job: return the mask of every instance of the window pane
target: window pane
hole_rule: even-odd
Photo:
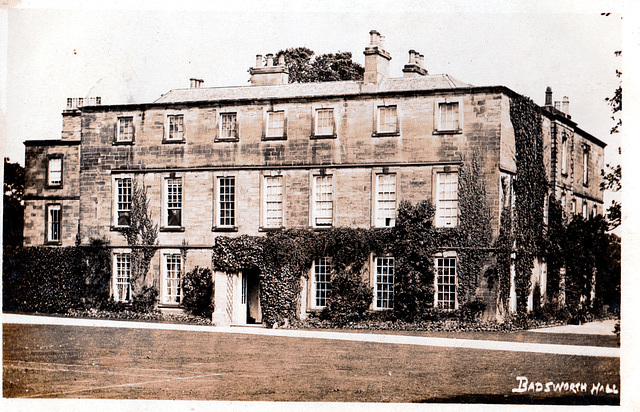
[[[334,122],[333,109],[319,109],[316,113],[316,135],[334,135]]]
[[[125,178],[121,179],[116,179],[117,189],[117,197],[116,202],[117,206],[117,226],[126,226],[130,225],[130,216],[132,200],[132,184],[130,178]]]
[[[130,288],[131,266],[131,257],[129,253],[123,253],[119,254],[115,254],[115,280],[114,299],[117,301],[121,301],[126,302],[130,300],[130,295],[131,291]]]
[[[175,226],[180,227],[181,225],[182,191],[181,179],[166,179],[167,191],[167,226]]]
[[[52,205],[48,207],[48,241],[56,242],[60,241],[61,221],[61,209],[60,205]]]
[[[164,298],[165,303],[174,303],[179,304],[181,301],[181,287],[182,265],[182,256],[179,254],[165,254],[165,266],[164,287],[165,291]]]
[[[315,197],[314,202],[314,217],[316,226],[332,226],[332,220],[333,205],[332,196],[332,176],[314,176],[314,193]]]
[[[218,178],[218,197],[219,201],[218,206],[218,226],[235,226],[235,178],[233,177]]]
[[[457,226],[458,210],[458,177],[457,173],[439,173],[437,176],[438,180],[437,185],[437,195],[436,227],[453,227]]]
[[[314,271],[315,307],[326,307],[330,294],[330,285],[331,263],[329,258],[324,257],[315,259],[314,264]]]
[[[454,102],[450,103],[439,103],[440,117],[440,121],[439,130],[459,130],[459,102]]]
[[[395,226],[396,202],[396,174],[381,174],[376,176],[377,181],[376,204],[376,227],[390,227]]]
[[[383,107],[379,107],[378,120],[379,125],[378,132],[387,133],[393,133],[397,132],[397,111],[396,106],[387,106]]]
[[[220,138],[237,138],[237,132],[236,113],[225,113],[221,115],[221,127]]]
[[[456,258],[438,258],[436,261],[436,293],[437,307],[445,309],[455,309],[456,297]]]
[[[117,141],[131,141],[133,138],[133,118],[129,117],[118,118],[118,126]]]
[[[183,122],[183,115],[172,115],[168,116],[169,124],[169,134],[168,139],[182,140],[184,136],[183,131],[184,133]]]
[[[49,181],[49,185],[60,185],[62,182],[62,158],[53,158],[49,160],[49,178],[48,176]]]
[[[378,309],[393,309],[394,289],[394,257],[387,257],[385,258],[376,258],[376,276],[375,285],[376,292],[375,297],[376,301],[375,306]]]
[[[283,224],[283,199],[282,176],[277,176],[275,177],[265,177],[264,186],[265,194],[264,217],[265,221],[264,223],[265,227],[281,227]]]
[[[268,112],[268,116],[267,135],[269,137],[279,137],[284,136],[284,111],[278,111],[274,112]]]

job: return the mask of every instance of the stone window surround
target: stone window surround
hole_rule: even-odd
[[[370,284],[373,285],[373,299],[371,307],[374,311],[379,311],[392,310],[393,306],[395,278],[395,257],[389,254],[381,255],[378,256],[371,253],[370,262]],[[386,267],[392,267],[392,273],[391,275],[392,279],[391,283],[387,282],[380,283],[377,281],[378,269],[378,264],[381,259],[391,260],[391,265]],[[391,288],[387,292],[387,298],[383,300],[388,302],[386,308],[378,300],[378,292],[379,284],[383,284]]]
[[[46,188],[51,189],[59,189],[63,188],[64,178],[64,154],[47,154],[46,175]],[[52,184],[51,181],[51,161],[55,159],[60,159],[60,182]]]
[[[184,113],[180,111],[167,110],[164,114],[165,117],[164,122],[164,128],[162,144],[166,144],[177,143],[186,143],[187,138],[187,134],[186,119]],[[170,119],[176,117],[182,117],[182,134],[181,138],[170,138]]]
[[[434,106],[434,134],[459,134],[463,132],[464,126],[464,115],[463,97],[443,97],[441,98],[435,99]],[[458,103],[458,129],[446,129],[441,126],[441,103]]]
[[[457,253],[454,251],[443,251],[435,254],[434,259],[434,307],[438,307],[438,259],[454,259],[454,273],[455,281],[454,285],[455,289],[454,294],[454,299],[455,299],[453,308],[442,308],[448,310],[454,310],[458,308],[458,293],[458,271],[457,267],[458,263],[457,258]]]
[[[162,177],[162,224],[159,230],[161,232],[184,232],[184,221],[185,217],[184,213],[185,191],[185,179],[182,173],[171,173]],[[180,187],[181,189],[180,225],[181,226],[168,226],[168,183],[169,179],[180,179],[181,183]]]
[[[312,105],[312,125],[310,137],[313,139],[326,139],[337,138],[337,127],[336,110],[333,106],[321,104],[322,105]],[[333,121],[331,133],[318,133],[318,127],[319,113],[322,111],[331,111],[331,117]]]
[[[272,107],[265,108],[263,112],[263,124],[262,139],[263,141],[278,140],[287,140],[288,124],[288,110],[286,107],[276,106],[270,106]],[[269,135],[270,115],[275,113],[279,113],[283,113],[283,133],[280,135]]]
[[[235,142],[239,141],[240,130],[240,126],[237,111],[219,111],[217,115],[217,134],[214,140],[216,142]],[[234,116],[235,120],[235,127],[233,131],[234,136],[228,137],[223,137],[223,119],[227,116]]]
[[[118,188],[118,180],[125,179],[131,179],[131,202],[133,202],[133,182],[134,178],[132,174],[118,174],[112,176],[112,202],[111,225],[111,230],[119,230],[123,228],[129,227],[129,225],[118,225],[118,195],[119,197]]]
[[[111,291],[111,295],[115,301],[129,303],[131,299],[131,250],[124,248],[112,249],[112,272]],[[127,284],[129,289],[128,291],[129,299],[121,299],[117,291],[119,282],[118,281],[118,272],[117,257],[118,255],[128,256],[129,258],[128,275],[126,284]]]
[[[374,111],[373,128],[372,137],[400,136],[401,132],[400,117],[400,105],[398,101],[375,100],[374,103]],[[396,126],[395,131],[380,131],[380,115],[381,109],[385,108],[395,108],[395,116]]]
[[[395,221],[389,226],[381,226],[377,224],[378,206],[378,177],[381,175],[395,175],[395,218],[397,218],[398,201],[401,197],[400,192],[399,178],[400,174],[400,168],[378,167],[372,168],[372,183],[371,187],[373,188],[371,195],[371,227],[374,228],[395,227]]]
[[[217,172],[213,174],[213,180],[212,184],[213,190],[213,219],[212,232],[238,232],[238,223],[239,219],[238,212],[238,198],[239,193],[238,176],[236,172]],[[234,224],[228,226],[219,224],[220,212],[220,203],[219,199],[220,181],[221,178],[234,178]]]
[[[161,306],[168,307],[175,307],[180,305],[183,297],[182,288],[182,284],[184,273],[185,262],[181,252],[179,249],[160,249],[160,262],[161,284],[159,294],[159,301]],[[179,273],[180,277],[176,295],[171,295],[167,293],[168,288],[167,281],[168,281],[167,274],[168,269],[167,266],[167,258],[169,257],[174,258],[180,255],[180,261]],[[169,300],[173,296],[177,296],[179,301],[180,302],[173,302]]]
[[[262,171],[260,174],[260,224],[259,231],[265,231],[281,229],[285,227],[286,223],[285,217],[286,203],[286,176],[278,170],[272,170],[270,171]],[[267,226],[266,217],[266,177],[280,177],[282,186],[282,195],[281,199],[282,207],[282,217],[281,215],[282,222],[281,226]]]
[[[440,225],[438,218],[438,175],[445,173],[454,173],[458,174],[459,179],[459,167],[456,165],[452,165],[450,166],[437,166],[432,169],[432,196],[434,207],[435,205],[434,227],[457,227],[458,223],[459,215],[459,207],[458,212],[455,225],[445,226]]]
[[[309,215],[309,227],[315,229],[327,229],[335,226],[336,207],[335,194],[336,181],[335,180],[335,173],[326,169],[320,169],[318,172],[310,171],[310,178]],[[328,225],[316,225],[316,219],[317,215],[316,208],[316,177],[331,177],[331,197],[332,207],[331,212],[332,222]]]
[[[127,115],[122,115],[117,117],[115,126],[114,135],[113,145],[133,145],[135,142],[135,122],[136,118],[132,113]],[[120,139],[120,123],[125,119],[130,119],[131,123],[131,139]]]
[[[323,259],[323,267],[328,268],[328,272],[317,273],[326,276],[325,293],[324,299],[329,299],[330,287],[330,279],[333,268],[331,258],[326,256],[314,259],[310,270],[309,281],[310,286],[308,292],[307,309],[313,311],[318,311],[324,309],[327,305],[318,305],[317,296],[317,283],[316,274],[317,262],[321,259]]]
[[[47,203],[45,206],[45,244],[52,245],[61,245],[62,241],[63,217],[63,209],[61,203]],[[58,210],[58,239],[51,239],[52,233],[50,226],[52,225],[51,219],[51,210]]]

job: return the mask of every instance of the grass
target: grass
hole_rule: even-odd
[[[539,393],[515,394],[511,390],[518,386],[516,376],[526,376],[531,380],[562,382],[587,382],[589,387],[598,382],[620,385],[619,359],[402,345],[253,335],[114,328],[90,328],[69,326],[22,325],[4,324],[3,329],[3,391],[5,397],[142,399],[286,401],[403,402],[460,402],[578,404],[618,404],[620,395],[606,394]],[[564,339],[556,335],[547,339]]]

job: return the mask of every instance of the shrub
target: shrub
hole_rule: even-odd
[[[133,298],[131,307],[133,311],[137,312],[146,313],[150,313],[155,311],[156,306],[156,302],[158,295],[158,289],[154,286],[144,286]]]
[[[373,297],[373,293],[371,289],[363,280],[359,273],[354,273],[348,270],[333,274],[330,281],[331,293],[326,307],[321,314],[322,318],[330,320],[339,325],[343,325],[353,321],[357,321],[361,319],[369,307]]]
[[[196,316],[201,316],[209,319],[214,310],[214,305],[212,299],[214,291],[214,287],[212,273],[209,268],[196,267],[185,275],[183,279],[183,296],[182,305],[186,311]]]
[[[475,299],[464,304],[460,307],[459,312],[460,319],[464,321],[475,321],[483,313],[486,308],[486,304],[480,299]]]

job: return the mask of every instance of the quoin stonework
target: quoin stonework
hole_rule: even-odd
[[[481,178],[485,182],[494,238],[498,235],[500,213],[506,200],[514,202],[511,191],[517,171],[514,129],[510,117],[510,98],[519,95],[505,86],[474,86],[446,74],[429,74],[422,54],[411,49],[401,78],[390,78],[391,59],[380,34],[373,30],[365,50],[364,80],[289,84],[285,63],[272,55],[258,56],[250,72],[250,86],[206,88],[202,79],[191,79],[190,88],[171,90],[152,103],[103,105],[99,98],[69,99],[64,111],[61,140],[26,140],[25,246],[58,246],[88,245],[92,239],[108,239],[112,252],[112,294],[117,301],[130,299],[125,291],[131,270],[130,249],[120,231],[129,224],[134,185],[146,188],[151,215],[159,227],[158,248],[150,264],[148,281],[158,286],[160,309],[180,310],[182,275],[196,266],[211,267],[211,248],[218,236],[260,235],[285,228],[324,229],[334,227],[373,228],[394,226],[399,202],[430,199],[436,208],[435,227],[458,226],[458,174],[464,160],[479,153]],[[555,196],[567,212],[587,216],[603,213],[603,200],[599,185],[605,143],[578,127],[570,115],[568,97],[554,102],[551,88],[547,88],[542,113],[544,166],[549,185],[542,197]],[[255,274],[215,272],[215,321],[219,324],[260,322],[259,284]],[[325,306],[331,261],[317,258],[308,279],[302,279],[301,316]],[[435,256],[435,269],[448,275],[435,277],[436,306],[456,308],[456,250],[444,251]],[[389,292],[374,295],[371,310],[386,308],[393,292],[393,257],[372,257],[368,275],[372,288]],[[496,294],[483,282],[478,293],[488,304],[490,318],[496,316]],[[536,262],[531,280],[545,294],[546,266]]]

